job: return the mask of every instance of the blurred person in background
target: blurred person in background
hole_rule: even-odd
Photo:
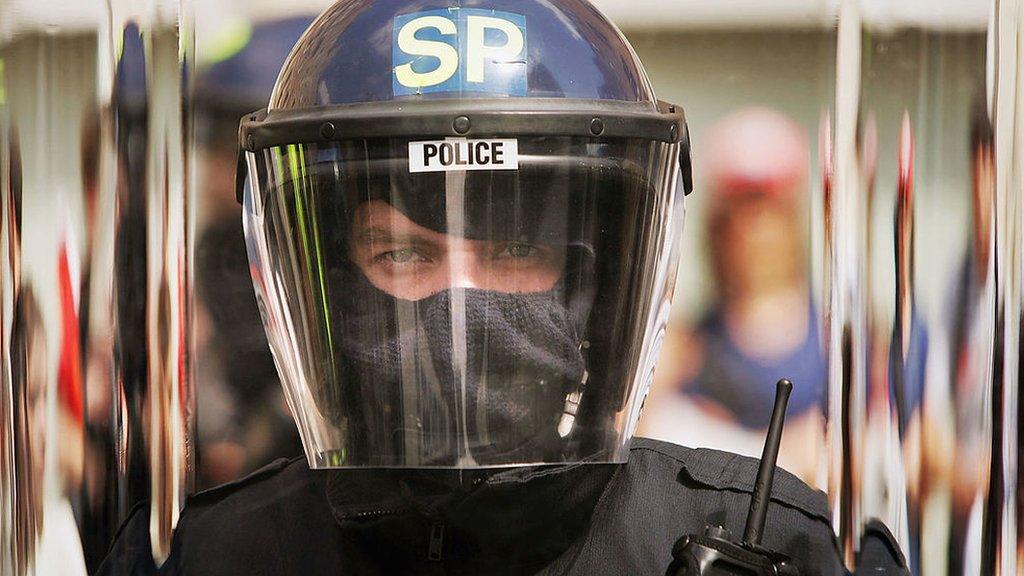
[[[84,555],[71,502],[65,497],[63,484],[80,474],[73,469],[82,465],[76,458],[75,441],[81,441],[81,436],[73,437],[74,423],[80,423],[66,394],[59,392],[57,406],[52,413],[56,418],[62,443],[46,442],[49,423],[47,396],[55,391],[48,384],[50,377],[50,362],[42,309],[32,285],[23,285],[17,298],[12,337],[11,373],[13,390],[15,473],[19,494],[26,497],[16,500],[14,545],[20,562],[42,575],[85,575],[86,571]],[[57,450],[57,457],[53,459],[60,485],[56,494],[47,485],[47,450]],[[68,384],[63,375],[66,342],[62,342],[60,347],[61,361],[57,368],[56,389],[65,388]]]
[[[995,201],[996,187],[995,136],[986,101],[980,98],[975,102],[971,131],[972,205],[973,231],[957,277],[949,307],[951,320],[950,375],[955,427],[929,437],[929,446],[935,449],[943,480],[949,477],[952,493],[952,517],[949,547],[949,574],[971,573],[981,562],[979,544],[982,540],[983,511],[988,483],[990,434],[981,415],[987,412],[986,403],[990,401],[994,379],[1001,375],[994,366],[1001,368],[1002,335],[995,330]]]
[[[772,409],[776,381],[781,378],[792,379],[794,386],[779,464],[811,484],[816,484],[820,446],[824,437],[823,399],[828,368],[821,352],[817,314],[811,302],[808,280],[803,198],[807,191],[809,150],[804,128],[788,117],[772,109],[752,108],[736,112],[712,128],[703,154],[696,157],[698,173],[705,173],[709,196],[707,246],[716,287],[714,303],[691,334],[677,328],[666,341],[666,356],[656,386],[660,390],[651,403],[642,432],[652,437],[757,456],[760,452]]]
[[[45,333],[42,327],[42,317],[32,285],[22,286],[14,307],[14,319],[11,338],[11,374],[13,394],[12,399],[14,434],[13,442],[15,475],[18,494],[24,497],[15,501],[13,542],[16,556],[23,561],[33,562],[37,555],[38,541],[42,532],[44,496],[46,413],[46,376],[47,366]]]
[[[885,517],[897,510],[906,509],[909,544],[907,552],[914,574],[919,573],[922,487],[922,466],[932,463],[921,451],[933,449],[922,444],[923,402],[930,338],[928,329],[920,313],[914,281],[916,268],[915,177],[916,148],[910,113],[905,111],[896,147],[897,175],[895,204],[891,208],[883,204],[878,207],[883,219],[892,214],[893,229],[891,262],[894,275],[892,298],[894,313],[890,320],[876,301],[869,306],[867,355],[865,449],[862,459],[862,514],[868,517]],[[875,206],[879,144],[876,118],[873,113],[868,116],[860,148],[864,152],[860,157],[870,208]],[[878,258],[875,238],[869,237],[867,251],[872,262]],[[871,285],[870,273],[865,284]]]
[[[283,396],[254,297],[235,195],[234,176],[236,172],[238,119],[267,102],[282,64],[313,17],[302,16],[250,25],[227,26],[210,48],[212,63],[198,77],[196,102],[201,177],[201,196],[206,202],[200,222],[196,254],[197,291],[200,305],[198,347],[200,352],[198,396],[203,409],[198,424],[200,442],[199,487],[207,487],[233,480],[279,457],[290,457],[302,454],[302,447]]]

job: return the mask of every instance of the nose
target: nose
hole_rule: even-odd
[[[478,257],[473,249],[464,245],[451,247],[449,273],[450,277],[449,288],[478,289],[485,287],[484,273]]]

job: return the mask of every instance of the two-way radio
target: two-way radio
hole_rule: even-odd
[[[775,403],[755,485],[742,541],[737,543],[728,530],[720,526],[708,527],[703,534],[685,536],[676,543],[673,549],[674,559],[665,576],[799,576],[799,571],[789,563],[790,559],[785,555],[763,548],[761,544],[783,430],[787,405],[793,386],[790,381],[783,379],[778,382]]]

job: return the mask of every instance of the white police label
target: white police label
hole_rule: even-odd
[[[527,33],[526,18],[518,14],[489,10],[452,7],[448,9],[432,10],[399,16],[394,19],[393,42],[393,92],[397,96],[445,92],[473,92],[520,96],[527,96]]]
[[[515,139],[471,140],[461,139],[449,139],[451,140],[409,142],[409,168],[412,173],[462,171],[501,170],[519,170],[518,141]]]

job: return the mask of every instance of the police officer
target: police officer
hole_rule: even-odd
[[[757,462],[723,453],[631,439],[657,357],[675,277],[689,162],[686,124],[681,107],[657,101],[639,60],[616,28],[584,0],[466,0],[455,4],[433,0],[340,0],[325,11],[299,41],[280,74],[268,110],[245,117],[240,131],[248,182],[241,194],[250,267],[270,346],[306,451],[306,459],[278,462],[239,482],[197,494],[182,513],[171,553],[159,574],[664,574],[677,538],[715,523],[738,531],[748,506]],[[775,480],[764,544],[791,556],[802,574],[842,574],[824,496],[783,472]],[[144,506],[128,520],[101,574],[155,574]]]

